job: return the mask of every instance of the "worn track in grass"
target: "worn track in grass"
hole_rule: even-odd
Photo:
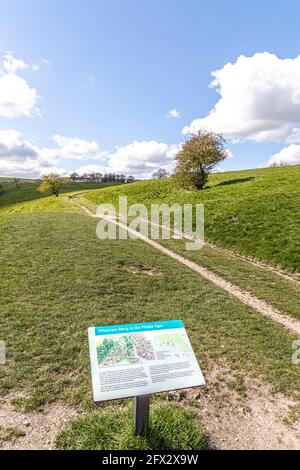
[[[106,219],[111,221],[120,227],[126,230],[137,238],[147,243],[154,248],[192,270],[200,275],[239,300],[244,304],[254,309],[263,315],[282,325],[294,333],[300,335],[300,321],[292,318],[288,315],[280,311],[247,291],[242,289],[212,272],[199,264],[194,262],[163,246],[159,243],[147,237],[117,220],[109,217],[105,217]],[[91,217],[99,219],[100,217],[72,198],[70,199]]]

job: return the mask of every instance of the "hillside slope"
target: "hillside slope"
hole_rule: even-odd
[[[291,344],[297,337],[271,319],[263,316],[215,285],[139,240],[99,240],[96,235],[97,220],[80,211],[69,196],[77,189],[81,201],[83,188],[76,185],[69,193],[57,198],[53,196],[40,197],[34,190],[22,200],[25,187],[7,190],[0,209],[0,308],[1,340],[6,339],[7,361],[0,370],[0,431],[10,432],[8,426],[17,426],[24,433],[14,441],[2,443],[7,449],[54,448],[58,425],[66,424],[65,439],[72,437],[68,448],[74,448],[88,435],[87,426],[100,411],[93,404],[91,394],[88,347],[86,330],[91,325],[104,325],[180,318],[184,321],[196,355],[204,371],[207,386],[197,391],[198,400],[191,392],[179,396],[179,406],[193,411],[211,437],[214,447],[223,448],[264,448],[267,434],[269,448],[297,448],[297,439],[300,380],[299,370],[291,362]],[[207,246],[197,254],[200,263],[217,268],[220,274],[249,289],[299,319],[299,296],[296,284],[268,271],[261,272],[248,263],[242,269],[232,257],[216,252],[210,253]],[[123,403],[109,402],[101,407],[101,413],[113,411],[122,417]],[[87,420],[69,427],[69,417],[83,414]],[[159,404],[175,395],[157,395],[154,400]],[[296,422],[292,427],[284,422],[292,419]],[[122,189],[132,191],[136,185],[128,186]],[[105,200],[110,189],[103,188]]]
[[[112,203],[118,206],[118,196],[123,195],[128,195],[128,204],[143,203],[148,207],[153,203],[194,203],[203,203],[205,207],[205,237],[212,242],[274,265],[278,265],[293,271],[299,271],[300,261],[300,165],[295,166],[219,173],[211,175],[207,188],[201,191],[184,191],[175,189],[172,179],[142,181],[128,185],[123,185],[116,187],[90,191],[85,194],[85,198],[94,203]]]
[[[64,205],[63,199],[54,197],[48,193],[41,193],[37,191],[40,182],[36,180],[29,180],[23,179],[19,180],[18,185],[8,178],[0,178],[0,182],[3,180],[8,183],[1,188],[0,201],[0,216],[7,212],[7,213],[26,212],[45,212],[60,211]],[[64,194],[98,188],[104,188],[116,183],[74,183],[70,182],[63,187],[61,193]]]

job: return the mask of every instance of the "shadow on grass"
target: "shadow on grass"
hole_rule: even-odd
[[[248,177],[244,178],[240,178],[224,181],[216,185],[216,187],[219,186],[224,186],[236,184],[247,182],[255,179],[253,178],[255,177]]]

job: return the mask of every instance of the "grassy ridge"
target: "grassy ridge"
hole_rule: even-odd
[[[160,243],[187,258],[191,260],[199,263],[218,275],[258,297],[283,312],[300,319],[300,292],[299,283],[280,275],[276,272],[258,266],[232,253],[225,250],[221,250],[205,245],[201,250],[189,251],[185,250],[185,244],[186,240],[162,240],[161,238]],[[88,208],[90,211],[95,212],[97,205],[89,200],[85,199],[84,195],[80,195],[75,198],[80,204]]]
[[[54,198],[48,194],[38,192],[37,189],[40,183],[38,181],[30,180],[20,180],[17,187],[13,181],[2,188],[3,193],[0,196],[0,215],[6,212],[17,212],[50,211],[61,210],[61,205],[63,202],[58,198]],[[69,183],[63,187],[61,193],[65,194],[74,192],[99,188],[104,188],[112,185],[112,183]],[[2,178],[6,181],[10,181],[7,179]]]
[[[240,259],[218,251],[207,246],[197,251],[186,251],[185,246],[185,241],[172,239],[159,242],[192,261],[197,262],[211,271],[265,301],[279,310],[300,320],[300,290],[299,283],[291,281],[282,277],[277,274],[253,265]]]
[[[82,214],[61,212],[8,214],[0,219],[1,248],[0,257],[1,294],[0,303],[1,339],[5,338],[8,363],[0,368],[0,393],[22,390],[27,394],[17,402],[27,409],[37,409],[46,402],[63,400],[73,404],[83,404],[91,406],[89,363],[86,330],[91,324],[112,324],[180,318],[184,321],[199,361],[205,367],[206,358],[217,360],[225,359],[237,373],[262,378],[276,389],[294,396],[300,388],[300,378],[298,368],[291,363],[291,344],[294,337],[283,328],[232,298],[224,292],[172,260],[162,255],[140,241],[98,240],[95,234],[96,221]],[[147,276],[147,269],[159,275]]]
[[[97,221],[84,214],[66,197],[41,196],[33,189],[27,193],[27,201],[20,200],[19,190],[12,187],[9,202],[0,209],[0,340],[6,340],[7,364],[0,366],[0,396],[12,392],[12,404],[26,411],[42,409],[46,403],[62,401],[90,410],[84,417],[66,424],[65,429],[57,436],[56,445],[64,449],[125,448],[136,449],[185,449],[206,448],[208,444],[206,435],[190,413],[186,413],[182,408],[164,404],[165,395],[156,395],[153,409],[150,435],[143,439],[132,437],[131,414],[127,401],[103,404],[95,413],[91,392],[87,338],[87,327],[93,324],[111,324],[181,318],[184,322],[196,354],[204,371],[213,363],[220,367],[226,364],[232,369],[232,376],[223,378],[221,382],[201,389],[201,394],[211,393],[213,387],[227,385],[245,394],[244,376],[252,377],[270,384],[275,391],[280,391],[299,400],[300,380],[298,366],[291,363],[292,341],[296,338],[282,327],[247,307],[204,279],[138,240],[98,240],[95,232]],[[207,263],[225,275],[236,276],[237,281],[244,282],[250,277],[253,289],[270,290],[273,281],[277,287],[277,278],[261,278],[245,266],[241,277],[226,257],[208,253],[206,247],[200,254]],[[294,300],[288,283],[278,289],[278,302],[292,309]],[[173,249],[180,251],[181,247],[177,245]]]
[[[279,265],[290,270],[299,271],[300,263],[300,166],[286,167],[250,170],[220,173],[211,175],[207,188],[201,191],[183,191],[175,190],[172,179],[142,181],[128,185],[86,192],[85,197],[90,201],[97,204],[104,203],[112,203],[117,205],[119,195],[128,195],[128,204],[143,203],[150,207],[151,203],[194,203],[205,203],[205,236],[212,242],[275,265]]]

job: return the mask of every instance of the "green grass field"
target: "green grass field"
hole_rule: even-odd
[[[33,213],[9,215],[0,219],[2,242],[0,273],[2,279],[0,308],[1,332],[7,344],[8,358],[7,366],[1,367],[1,393],[19,390],[25,390],[29,396],[20,402],[26,409],[36,409],[45,403],[61,399],[73,404],[91,404],[86,329],[92,324],[111,324],[181,318],[186,324],[199,360],[205,368],[205,357],[224,357],[234,368],[257,376],[258,373],[276,389],[291,394],[300,389],[300,378],[297,368],[292,369],[290,360],[292,336],[281,327],[253,311],[190,271],[138,241],[99,241],[95,235],[96,221],[84,215],[73,213]],[[145,274],[139,269],[140,263],[162,274],[156,277]],[[134,274],[129,270],[135,266],[140,274]]]
[[[2,188],[3,193],[0,196],[0,215],[6,212],[17,212],[54,211],[61,210],[61,206],[63,203],[61,199],[50,196],[46,193],[41,193],[37,191],[39,184],[39,182],[32,180],[20,180],[17,187],[13,181]],[[66,194],[74,192],[90,190],[92,188],[104,188],[113,185],[109,183],[69,183],[62,188],[62,194]],[[8,178],[2,178],[3,180],[7,181],[11,180]]]
[[[274,265],[278,265],[293,271],[299,271],[300,263],[300,165],[287,167],[249,170],[211,174],[207,188],[201,191],[179,191],[174,189],[174,185],[171,179],[143,181],[129,185],[88,192],[84,195],[87,199],[97,204],[109,202],[117,205],[119,195],[128,195],[128,204],[143,203],[149,208],[151,203],[204,203],[205,209],[205,238],[219,245]]]
[[[198,263],[218,275],[272,305],[279,310],[288,314],[300,320],[300,293],[299,282],[292,282],[270,271],[253,265],[248,262],[224,252],[220,252],[208,246],[204,246],[201,250],[195,251],[187,251],[185,248],[185,240],[161,240],[162,244],[183,256]]]
[[[68,199],[68,192],[58,198],[51,196],[41,197],[30,182],[18,189],[12,186],[0,208],[0,307],[1,339],[5,340],[7,351],[7,363],[0,367],[0,396],[10,395],[14,406],[25,411],[42,410],[46,403],[63,402],[87,411],[86,420],[72,422],[57,439],[57,446],[63,448],[96,448],[92,436],[107,422],[95,417],[95,408],[92,401],[87,340],[87,329],[90,325],[138,322],[178,318],[184,321],[197,357],[205,373],[210,363],[227,363],[240,384],[247,377],[257,379],[299,402],[300,380],[299,368],[291,362],[292,342],[296,337],[279,325],[246,306],[209,282],[140,241],[129,240],[101,241],[96,237],[96,220],[86,215]],[[263,273],[245,265],[239,271],[239,262],[211,253],[206,249],[198,254],[200,262],[230,278],[298,317],[299,296],[294,285],[272,273]],[[86,192],[86,188],[72,187],[66,188],[70,195],[77,189],[91,201],[109,201],[119,194],[136,192],[136,188],[170,185],[168,181],[156,182],[141,182],[116,188],[104,188]],[[219,174],[212,177],[211,188],[204,191],[232,191],[236,183],[216,186],[229,175]],[[129,442],[126,427],[122,443],[116,442],[116,447],[124,445],[151,448],[153,442]],[[287,187],[291,186],[290,175],[298,169],[276,169],[284,172]],[[196,448],[183,439],[175,448]],[[202,442],[203,432],[195,430],[196,446]],[[272,195],[270,184],[260,182],[267,195]],[[113,409],[126,411],[121,403],[116,402]],[[104,404],[101,408],[105,414],[112,404]],[[181,246],[170,241],[172,248],[181,251]],[[296,231],[296,221],[293,214],[291,225]],[[292,255],[294,245],[284,247]],[[263,173],[270,170],[257,170],[263,180]],[[168,428],[159,431],[169,436]],[[157,403],[165,402],[162,394]],[[250,180],[240,185],[255,184]],[[148,276],[149,270],[159,275]],[[266,241],[264,251],[271,248]]]

